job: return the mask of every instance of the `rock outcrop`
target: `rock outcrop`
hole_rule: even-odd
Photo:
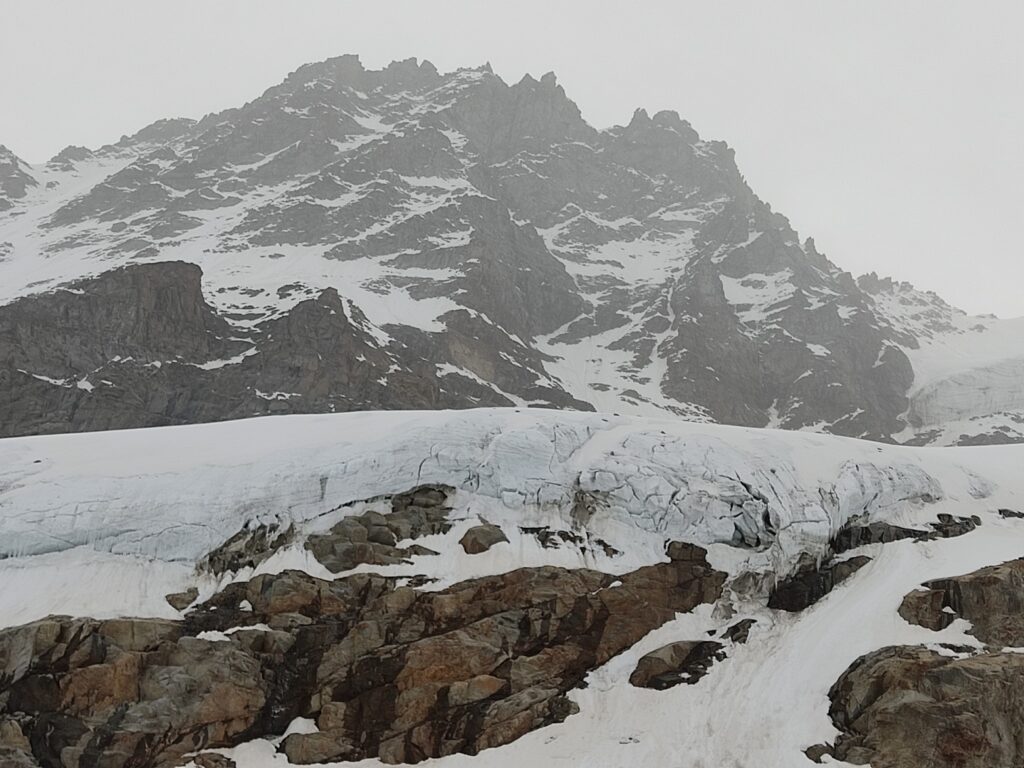
[[[985,647],[945,646],[940,650],[922,646],[887,647],[862,657],[847,669],[830,691],[830,716],[841,733],[834,746],[820,745],[814,749],[813,758],[828,754],[856,765],[869,763],[880,768],[915,768],[923,763],[940,768],[982,768],[1020,765],[1024,758],[1024,656],[1010,649],[1024,646],[1024,560],[1014,560],[959,576],[926,582],[923,589],[907,594],[898,610],[904,619],[933,630],[942,630],[959,617],[971,623],[969,631]]]
[[[964,517],[942,513],[937,516],[937,521],[929,524],[930,530],[915,529],[898,526],[887,522],[875,522],[866,524],[852,523],[843,527],[832,541],[832,548],[838,554],[866,545],[878,543],[888,543],[905,539],[912,539],[916,541],[929,541],[942,538],[950,538],[968,533],[976,528],[982,522],[978,516]]]
[[[1024,757],[1024,654],[989,652],[973,655],[941,653],[922,647],[885,647],[856,661],[830,690],[830,717],[842,732],[830,752],[835,758],[857,765],[871,764],[877,768],[918,768],[924,764],[936,768],[987,768],[1020,765]]]
[[[320,731],[288,735],[281,748],[293,763],[379,758],[388,763],[413,762],[458,752],[474,754],[571,715],[577,708],[565,695],[591,671],[673,617],[719,597],[726,576],[710,568],[700,547],[676,546],[673,560],[616,577],[592,571],[551,567],[529,568],[463,582],[440,592],[421,592],[367,572],[328,582],[294,570],[233,583],[178,621],[127,619],[103,621],[54,617],[0,632],[0,746],[15,761],[81,768],[95,765],[100,754],[105,768],[175,765],[187,753],[231,745],[262,735],[280,734],[295,717],[314,717]]]
[[[399,341],[383,348],[357,309],[330,290],[295,305],[288,313],[243,332],[233,327],[207,303],[202,292],[200,270],[191,264],[169,262],[129,266],[76,284],[69,289],[16,301],[0,308],[0,381],[6,394],[0,400],[0,436],[182,424],[288,412],[327,412],[368,409],[435,408],[513,404],[472,382],[458,391],[442,380],[434,366]],[[550,395],[562,406],[584,405],[565,395]]]
[[[900,615],[908,621],[935,630],[943,629],[958,618],[964,619],[972,625],[968,631],[984,644],[997,648],[1008,647],[1024,647],[1024,558],[984,568],[968,574],[925,582],[923,588],[906,595],[899,609]]]
[[[361,564],[386,565],[410,562],[409,557],[416,555],[438,555],[436,551],[417,545],[402,548],[397,546],[398,542],[423,536],[448,532],[452,526],[448,519],[448,496],[454,489],[443,486],[421,486],[391,498],[392,512],[385,514],[371,511],[358,515],[347,515],[326,533],[310,535],[304,547],[333,574],[347,571]]]

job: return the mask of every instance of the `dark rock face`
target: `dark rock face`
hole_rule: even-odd
[[[0,434],[9,435],[190,423],[275,413],[308,413],[377,408],[449,408],[524,404],[563,408],[646,409],[743,425],[811,426],[846,435],[886,438],[901,429],[913,372],[899,345],[916,345],[914,334],[886,318],[878,280],[857,285],[748,188],[727,145],[702,139],[677,113],[636,111],[630,123],[599,132],[587,124],[552,74],[507,85],[487,67],[442,74],[427,62],[403,61],[373,72],[349,55],[302,67],[251,103],[197,121],[165,119],[96,152],[69,146],[46,166],[58,176],[84,163],[109,165],[111,175],[80,195],[58,187],[38,234],[47,259],[61,259],[85,244],[110,266],[132,264],[132,278],[101,276],[54,295],[57,279],[20,287],[26,297],[0,309],[0,374],[7,397],[0,405]],[[3,236],[13,212],[0,219],[0,264],[31,258]],[[205,270],[205,301],[196,277],[165,261],[192,258]],[[55,330],[55,344],[44,360],[31,351]],[[23,186],[31,182],[0,171],[0,184]],[[67,308],[80,332],[55,322]],[[182,285],[178,300],[166,288],[172,277]],[[117,329],[106,315],[126,319]]]
[[[720,643],[712,641],[683,641],[670,644],[649,653],[640,659],[629,680],[633,686],[661,690],[681,684],[695,684],[706,674],[712,664],[725,658],[724,646]]]
[[[888,543],[905,539],[912,539],[916,541],[926,541],[963,535],[975,529],[981,522],[979,516],[961,517],[943,513],[938,515],[937,522],[929,523],[931,530],[910,529],[884,522],[877,522],[864,525],[850,524],[841,529],[832,542],[832,548],[835,553],[839,554],[861,546],[878,543]]]
[[[0,747],[22,762],[85,768],[102,753],[104,767],[172,766],[187,752],[227,746],[262,735],[279,734],[296,716],[315,717],[321,732],[288,736],[281,748],[294,763],[378,757],[388,763],[413,762],[457,752],[476,753],[573,714],[575,706],[564,696],[592,670],[677,614],[719,597],[726,576],[711,569],[699,547],[676,547],[676,559],[616,577],[595,572],[542,566],[464,582],[439,592],[420,592],[375,574],[359,574],[328,582],[292,570],[230,585],[179,621],[124,619],[110,621],[56,617],[0,632]]]
[[[756,619],[748,618],[739,621],[727,628],[723,636],[727,639],[735,643],[740,644],[746,643],[749,638],[750,629],[756,624]]]
[[[793,612],[801,611],[815,603],[872,559],[864,556],[856,556],[839,562],[818,567],[811,563],[805,565],[792,575],[779,582],[772,590],[769,597],[768,607]]]
[[[513,404],[509,400],[468,379],[458,386],[401,342],[383,348],[370,333],[361,314],[332,290],[298,304],[284,317],[269,320],[241,336],[203,299],[200,271],[193,265],[170,262],[117,269],[55,293],[22,299],[0,308],[0,432],[2,436],[179,424],[291,412],[328,412],[365,409],[437,408]],[[564,393],[551,393],[556,402],[570,407],[578,403]]]
[[[251,525],[247,523],[243,528],[214,550],[206,555],[199,563],[199,570],[219,575],[225,573],[238,571],[244,568],[254,568],[284,546],[290,543],[294,537],[294,529],[290,527],[282,531],[277,524],[263,524]]]
[[[939,768],[985,768],[1020,765],[1024,757],[1024,656],[1013,653],[989,652],[967,657],[950,657],[922,647],[894,647],[882,649],[857,660],[830,689],[830,717],[842,732],[831,752],[838,759],[859,765],[868,763],[879,768],[917,768],[925,764]]]

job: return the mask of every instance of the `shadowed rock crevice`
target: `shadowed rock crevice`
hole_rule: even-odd
[[[779,581],[771,591],[768,600],[768,607],[793,612],[799,612],[815,603],[869,562],[872,559],[864,556],[856,556],[839,562],[817,565],[812,562],[805,563],[794,574]]]

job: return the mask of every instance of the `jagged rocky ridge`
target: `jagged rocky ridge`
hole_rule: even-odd
[[[71,146],[42,167],[5,159],[0,176],[10,210],[0,214],[0,363],[8,393],[0,426],[7,435],[205,421],[280,412],[523,404],[636,413],[667,413],[742,425],[806,428],[881,439],[961,440],[952,424],[984,414],[1011,414],[964,427],[964,440],[1016,440],[1012,414],[1024,407],[1019,389],[1008,383],[990,403],[964,402],[962,382],[936,382],[915,401],[915,352],[928,344],[979,332],[939,299],[874,278],[855,282],[750,191],[725,143],[704,140],[674,112],[636,113],[628,124],[601,131],[591,128],[551,74],[507,85],[487,67],[440,74],[429,62],[403,61],[376,72],[345,56],[301,68],[251,103],[197,120],[165,120],[95,151]],[[81,332],[59,334],[43,360],[25,334],[47,333],[73,295],[57,285],[103,300],[70,307]],[[111,315],[138,319],[140,333],[125,322],[115,339],[102,338]],[[180,299],[156,299],[171,282],[180,283]],[[203,277],[175,262],[199,265]],[[110,272],[127,264],[132,277]]]

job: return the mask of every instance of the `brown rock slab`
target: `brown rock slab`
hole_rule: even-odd
[[[942,655],[925,647],[888,647],[860,658],[844,673],[830,691],[830,717],[841,732],[831,752],[837,760],[885,768],[983,768],[1024,765],[1024,655],[998,652],[962,657]]]
[[[282,748],[294,763],[377,758],[386,762],[415,762],[458,752],[474,754],[570,716],[577,710],[565,695],[591,671],[676,616],[720,597],[726,575],[710,568],[700,547],[680,545],[674,559],[615,577],[589,569],[529,568],[463,582],[437,592],[419,592],[392,578],[366,572],[331,581],[293,570],[232,583],[178,621],[143,619],[92,620],[55,617],[0,632],[0,723],[14,722],[31,747],[30,758],[42,765],[93,766],[97,748],[102,750],[104,768],[173,765],[197,750],[229,747],[254,737],[279,735],[296,716],[316,718],[320,732],[289,735]],[[437,503],[439,495],[429,490],[410,496],[406,511],[423,502]],[[194,636],[204,631],[234,629],[227,641],[207,641]],[[24,746],[12,726],[4,726],[8,752]]]

